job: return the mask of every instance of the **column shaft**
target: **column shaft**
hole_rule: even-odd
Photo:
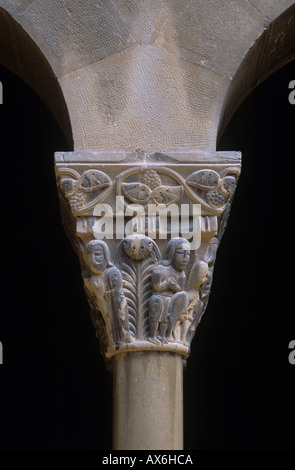
[[[181,356],[173,353],[149,352],[139,353],[120,354],[113,358],[114,389],[113,394],[113,449],[118,450],[126,449],[131,450],[174,450],[183,448],[183,361]]]

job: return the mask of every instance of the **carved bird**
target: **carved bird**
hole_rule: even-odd
[[[86,192],[92,192],[110,186],[111,182],[110,178],[104,173],[98,170],[86,170],[81,176],[81,189]]]
[[[102,189],[110,186],[111,182],[110,178],[104,173],[98,170],[87,170],[83,172],[79,179],[67,178],[61,178],[60,185],[63,191],[71,206],[74,210],[78,210],[82,208],[86,204],[87,200],[87,193],[91,193]]]
[[[213,170],[205,169],[204,170],[200,170],[190,175],[186,180],[187,184],[201,190],[209,191],[218,187],[221,181],[219,176],[218,173]]]
[[[178,200],[182,197],[183,193],[183,187],[181,186],[159,186],[152,191],[151,197],[152,201],[156,203],[157,204],[163,204],[167,205],[177,201]]]
[[[150,202],[157,204],[161,204],[168,205],[177,201],[182,197],[184,191],[182,186],[163,185],[159,174],[154,170],[148,170],[143,174],[140,182],[128,183],[122,183],[122,192],[128,199],[135,203],[146,204]]]
[[[236,179],[234,176],[230,176],[220,177],[218,173],[214,170],[204,169],[196,172],[189,176],[186,180],[187,184],[195,188],[200,191],[200,195],[211,207],[218,208],[222,207],[227,201],[229,197],[232,193],[235,187],[236,183]]]
[[[237,182],[235,177],[233,176],[225,176],[223,179],[223,187],[228,194],[229,195],[231,195],[235,188]]]
[[[137,182],[133,183],[123,183],[122,186],[122,191],[125,196],[133,202],[136,203],[140,202],[139,203],[143,204],[147,203],[150,199],[151,193],[151,191],[149,187],[143,183]]]

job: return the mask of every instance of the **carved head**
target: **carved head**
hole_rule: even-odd
[[[232,194],[235,188],[237,182],[235,177],[231,176],[227,176],[223,178],[223,186],[224,188],[230,196]]]
[[[153,245],[151,240],[143,236],[142,237],[138,236],[130,236],[125,239],[123,243],[123,248],[126,254],[131,258],[136,260],[140,260],[146,258],[152,251]]]
[[[196,263],[194,275],[194,289],[197,290],[201,287],[200,286],[206,283],[208,278],[209,272],[208,264],[205,262],[200,260]]]
[[[167,245],[165,259],[163,262],[164,265],[171,265],[178,271],[183,271],[188,264],[190,259],[190,246],[187,240],[179,237],[180,238],[174,238],[169,241]]]
[[[79,187],[79,181],[75,180],[71,178],[63,178],[60,180],[60,184],[65,194],[65,196],[69,198],[70,197],[76,192]]]
[[[110,256],[109,249],[107,245],[104,241],[95,239],[87,243],[86,251],[87,259],[88,266],[92,273],[97,274],[101,274],[107,267],[111,267],[113,266],[110,260]]]

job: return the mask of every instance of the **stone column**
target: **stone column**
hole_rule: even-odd
[[[164,449],[183,449],[183,443],[183,361],[181,356],[177,354],[160,352],[156,351],[152,352],[146,352],[127,354],[120,354],[115,357],[113,363],[114,385],[113,410],[113,449]]]
[[[182,385],[183,363],[190,356],[190,344],[207,304],[210,291],[217,248],[225,227],[240,170],[240,154],[236,152],[149,153],[137,151],[132,153],[60,152],[55,154],[55,167],[64,225],[80,261],[85,290],[89,302],[91,316],[107,367],[113,372],[114,380],[113,415],[113,449],[183,449],[183,412]]]

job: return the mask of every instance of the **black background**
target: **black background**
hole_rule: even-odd
[[[240,150],[243,154],[243,167],[227,228],[218,252],[210,301],[192,344],[192,353],[184,373],[185,449],[205,450],[264,449],[295,449],[295,367],[288,363],[289,342],[295,338],[294,303],[293,299],[294,229],[293,213],[295,109],[288,101],[288,83],[295,78],[295,62],[291,62],[270,77],[251,94],[238,110],[219,143],[218,150]],[[55,151],[72,150],[45,105],[23,81],[0,66],[0,80],[3,85],[4,104],[0,105],[1,165],[1,284],[0,340],[3,345],[3,363],[0,367],[0,450],[111,450],[112,394],[112,376],[105,369],[91,321],[82,283],[78,261],[65,235],[61,221],[54,174],[53,155]]]

